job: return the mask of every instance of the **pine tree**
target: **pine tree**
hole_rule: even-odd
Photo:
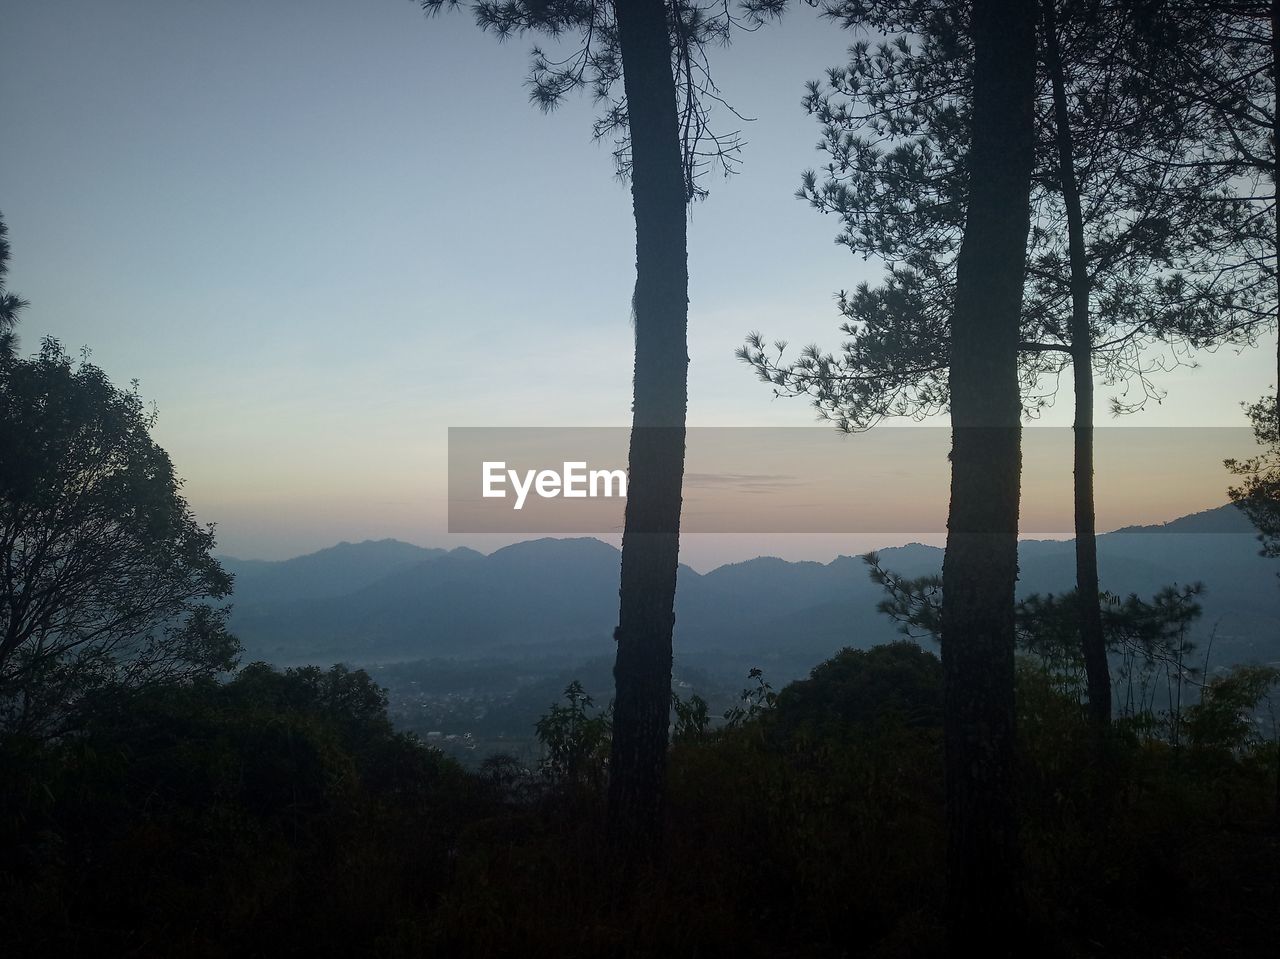
[[[1111,405],[1116,413],[1136,409],[1160,393],[1151,375],[1195,348],[1221,343],[1251,343],[1269,319],[1259,307],[1256,276],[1236,268],[1257,243],[1253,205],[1235,192],[1222,167],[1191,162],[1220,131],[1195,111],[1159,96],[1129,61],[1149,44],[1149,32],[1125,4],[1041,0],[1042,40],[1037,88],[1038,144],[1020,352],[1024,410],[1032,416],[1051,398],[1061,371],[1070,368],[1074,387],[1075,532],[1082,649],[1088,666],[1091,710],[1100,730],[1109,722],[1111,693],[1100,611],[1093,484],[1094,375],[1127,391]],[[970,127],[969,26],[963,10],[944,14],[918,3],[881,14],[880,23],[896,37],[877,46],[855,44],[847,69],[830,71],[826,88],[813,84],[806,104],[824,125],[823,147],[830,158],[824,183],[807,173],[800,195],[842,221],[841,241],[863,256],[880,256],[891,264],[885,284],[840,298],[848,338],[839,357],[810,346],[795,362],[769,350],[757,334],[739,352],[779,394],[809,394],[820,413],[847,430],[866,429],[888,415],[925,416],[946,410],[949,398],[946,340],[955,280],[955,250],[967,203],[961,164]]]
[[[1016,952],[1019,917],[1017,822],[1014,800],[1014,593],[1017,576],[1017,532],[1020,489],[1020,396],[1017,360],[1030,213],[1030,182],[1034,160],[1035,23],[1033,6],[1021,0],[975,0],[973,11],[973,56],[972,135],[967,157],[969,207],[957,260],[950,358],[952,433],[951,499],[943,570],[942,643],[948,851],[948,923],[954,954],[1012,955]]]
[[[27,302],[7,289],[6,280],[10,250],[7,226],[0,215],[0,361],[13,358],[16,348],[16,337],[14,330],[22,311],[28,306]]]
[[[572,91],[586,86],[604,107],[594,131],[598,137],[616,135],[615,161],[631,183],[636,232],[636,282],[633,300],[636,345],[628,491],[623,538],[612,753],[610,766],[609,821],[612,838],[629,853],[654,853],[662,820],[671,687],[672,646],[687,402],[687,338],[688,296],[686,203],[707,193],[701,176],[713,165],[731,173],[741,145],[736,133],[719,134],[711,124],[712,107],[723,102],[711,77],[706,47],[729,41],[736,26],[757,26],[781,13],[786,0],[746,0],[737,11],[724,4],[663,0],[501,0],[473,5],[477,25],[502,37],[528,32],[579,36],[578,51],[559,61],[534,48],[530,81],[533,101],[548,110]],[[428,14],[459,4],[457,0],[419,0]],[[623,82],[623,96],[616,96],[617,81]]]

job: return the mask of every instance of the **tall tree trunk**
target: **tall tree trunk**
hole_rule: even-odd
[[[974,62],[972,139],[968,161],[970,183],[967,221],[958,261],[950,364],[951,410],[953,429],[951,499],[943,577],[942,642],[948,847],[948,924],[953,954],[1006,955],[1016,952],[1014,926],[1019,924],[1017,825],[1014,802],[1014,594],[1017,575],[1017,532],[1020,486],[1020,397],[1017,362],[1033,157],[1033,89],[1036,59],[1034,4],[1028,0],[975,0],[973,11]]]
[[[623,539],[619,626],[616,631],[615,696],[608,827],[615,842],[631,850],[656,850],[662,823],[669,716],[672,649],[687,400],[687,265],[686,194],[665,0],[617,0],[616,12],[630,133],[632,197],[636,227],[635,348],[633,424],[629,457],[629,480]]]
[[[1074,507],[1077,598],[1079,606],[1081,644],[1086,672],[1090,715],[1096,731],[1105,732],[1111,720],[1111,686],[1101,611],[1097,551],[1094,482],[1094,389],[1092,365],[1093,346],[1089,312],[1091,285],[1087,265],[1080,191],[1074,164],[1074,149],[1054,5],[1056,0],[1043,0],[1046,63],[1051,81],[1055,119],[1059,173],[1068,222],[1071,304],[1070,338],[1075,404],[1073,429],[1074,451]]]
[[[1275,277],[1277,285],[1277,375],[1276,392],[1277,416],[1280,417],[1280,93],[1273,99],[1272,116],[1272,171],[1275,219],[1273,239],[1277,242],[1273,251],[1275,257]],[[1273,73],[1273,91],[1280,89],[1280,38],[1277,34],[1277,28],[1280,24],[1280,0],[1271,0],[1270,11],[1270,43]]]

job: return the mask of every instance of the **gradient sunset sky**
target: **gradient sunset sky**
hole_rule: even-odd
[[[525,83],[531,37],[498,44],[461,12],[427,21],[412,0],[114,0],[16,0],[5,5],[0,73],[0,201],[13,245],[9,286],[32,302],[19,328],[24,352],[51,334],[75,352],[83,346],[121,386],[134,379],[160,412],[156,438],[171,453],[199,518],[217,523],[222,553],[278,559],[346,540],[393,537],[428,545],[492,547],[515,538],[446,535],[446,431],[449,426],[623,426],[629,421],[632,335],[628,321],[634,252],[629,190],[614,174],[609,145],[591,142],[592,103],[580,96],[549,117],[529,105]],[[747,331],[834,347],[840,339],[833,293],[881,273],[832,242],[838,225],[792,197],[802,170],[819,162],[817,124],[799,107],[805,81],[842,62],[851,36],[804,8],[713,55],[724,95],[751,118],[740,176],[708,182],[712,193],[691,215],[690,422],[699,426],[810,426],[814,420],[803,401],[776,401],[732,355]],[[1256,351],[1219,353],[1159,378],[1167,401],[1123,422],[1135,426],[1242,426],[1239,404],[1273,388],[1275,339],[1269,334]],[[824,560],[895,539],[816,535],[699,537],[686,544],[685,558],[698,568],[764,553]],[[1069,393],[1041,422],[1069,423]]]

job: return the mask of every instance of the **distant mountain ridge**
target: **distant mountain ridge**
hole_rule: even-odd
[[[243,606],[265,601],[281,601],[328,596],[360,588],[407,566],[443,555],[447,550],[425,548],[389,538],[355,543],[345,542],[308,554],[281,561],[247,560],[226,556],[217,557],[224,567],[236,576],[236,603]]]
[[[1163,524],[1125,527],[1117,530],[1112,534],[1155,533],[1241,534],[1257,535],[1248,519],[1239,509],[1231,505],[1225,505],[1180,517]]]
[[[364,662],[441,657],[516,657],[569,649],[587,656],[611,655],[618,600],[619,550],[594,538],[546,538],[517,543],[486,555],[467,548],[427,549],[394,540],[347,543],[282,562],[223,560],[236,579],[232,625],[252,657],[281,662],[346,660]],[[866,647],[896,637],[896,627],[874,609],[881,596],[860,558],[841,556],[829,563],[786,561],[770,556],[726,565],[703,574],[681,565],[677,598],[676,655],[779,663],[780,673],[800,672],[845,645]],[[1227,506],[1153,527],[1129,527],[1098,538],[1103,589],[1146,596],[1168,583],[1206,582],[1202,631],[1216,629],[1215,649],[1225,662],[1280,659],[1280,564],[1259,557],[1252,530],[1235,522],[1236,509]],[[1070,541],[1028,541],[1020,543],[1020,594],[1058,592],[1073,588],[1074,544]],[[913,544],[880,550],[882,565],[909,577],[939,572],[942,550]]]

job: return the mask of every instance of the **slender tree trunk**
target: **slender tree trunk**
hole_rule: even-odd
[[[1034,3],[1029,0],[975,0],[973,10],[974,64],[972,140],[968,162],[970,184],[967,221],[958,261],[951,353],[952,478],[948,534],[943,573],[942,654],[944,673],[945,761],[948,840],[948,928],[954,955],[1013,955],[1021,914],[1017,872],[1017,825],[1014,801],[1014,594],[1017,575],[1017,531],[1020,489],[1020,397],[1017,362],[1033,152],[1033,89],[1036,59]]]
[[[616,12],[632,153],[631,183],[636,227],[635,347],[633,424],[629,457],[629,480],[623,540],[617,655],[614,671],[616,689],[609,797],[609,830],[615,842],[632,851],[656,851],[662,823],[669,716],[672,650],[687,399],[687,265],[686,196],[665,0],[617,0]]]
[[[1272,147],[1273,151],[1272,166],[1273,194],[1277,195],[1273,203],[1276,220],[1274,225],[1275,235],[1275,277],[1277,284],[1277,375],[1276,392],[1277,416],[1280,417],[1280,96],[1273,101],[1272,114]],[[1271,0],[1270,13],[1270,43],[1273,65],[1273,89],[1280,87],[1280,38],[1277,34],[1277,28],[1280,24],[1280,0]]]
[[[1079,604],[1081,643],[1086,672],[1090,715],[1096,730],[1105,732],[1111,720],[1111,687],[1100,601],[1094,485],[1094,390],[1092,365],[1093,347],[1089,310],[1091,284],[1087,265],[1080,189],[1074,166],[1074,149],[1053,0],[1043,0],[1046,62],[1051,79],[1061,186],[1067,215],[1071,302],[1070,336],[1075,405],[1073,429],[1074,451],[1074,504],[1077,599]]]

